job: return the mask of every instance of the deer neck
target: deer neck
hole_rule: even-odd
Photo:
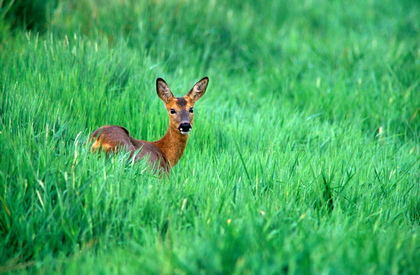
[[[168,160],[171,167],[175,166],[179,160],[182,156],[187,143],[188,135],[183,135],[177,130],[169,128],[167,133],[159,140],[152,143],[161,150],[167,160]]]

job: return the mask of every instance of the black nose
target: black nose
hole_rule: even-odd
[[[182,132],[184,132],[189,133],[187,132],[191,131],[192,127],[190,123],[183,123],[179,126],[179,130]]]

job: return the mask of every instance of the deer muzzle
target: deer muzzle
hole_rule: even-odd
[[[179,129],[180,133],[186,135],[184,134],[189,134],[189,133],[192,129],[192,127],[190,123],[181,123],[178,129]]]

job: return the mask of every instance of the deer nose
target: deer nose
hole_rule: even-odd
[[[179,129],[182,134],[187,134],[191,131],[192,127],[190,123],[183,123],[179,126],[178,130]]]

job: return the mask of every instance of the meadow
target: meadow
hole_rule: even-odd
[[[415,1],[368,0],[342,1],[318,0],[293,1],[193,0],[145,1],[126,0],[30,1],[0,1],[0,273],[21,274],[420,274],[420,264],[420,4]],[[156,77],[164,78],[176,96],[182,96],[205,75],[210,79],[206,94],[195,106],[194,126],[185,153],[168,178],[157,178],[143,162],[131,163],[124,152],[109,157],[89,151],[89,134],[101,125],[123,125],[136,139],[157,140],[165,133],[168,120],[163,104],[156,94]]]

